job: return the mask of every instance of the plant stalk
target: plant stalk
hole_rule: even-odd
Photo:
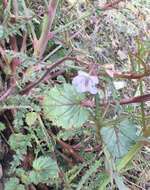
[[[40,59],[41,59],[46,49],[48,41],[49,40],[48,35],[51,29],[52,25],[56,12],[57,7],[59,0],[50,0],[48,7],[48,11],[49,12],[45,13],[43,20],[42,32],[40,38],[36,43],[34,49],[35,47],[34,51],[34,55]]]

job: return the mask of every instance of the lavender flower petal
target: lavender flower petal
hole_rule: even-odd
[[[95,86],[94,87],[90,87],[89,92],[92,94],[97,94],[98,90]]]
[[[97,91],[96,84],[98,84],[98,77],[96,76],[92,76],[85,72],[81,71],[79,71],[78,74],[78,76],[77,76],[73,79],[72,84],[76,89],[77,91],[81,93],[86,92],[90,92],[92,94],[96,94],[98,90]]]
[[[90,76],[90,77],[94,84],[98,84],[99,83],[98,78],[97,76]]]

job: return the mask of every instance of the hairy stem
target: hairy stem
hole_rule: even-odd
[[[15,19],[17,19],[19,15],[18,14],[19,10],[18,9],[18,1],[17,0],[13,0],[13,10],[15,17]]]
[[[39,41],[36,43],[34,51],[34,55],[40,59],[43,55],[47,46],[48,40],[49,40],[48,35],[51,29],[53,21],[55,16],[58,3],[58,0],[50,0],[48,7],[48,11],[45,15],[43,19],[42,33],[41,34]]]
[[[101,129],[103,125],[102,124],[102,118],[100,108],[99,94],[96,94],[95,99],[95,107],[96,105],[95,112],[95,117],[96,131],[96,136],[97,142],[101,144],[102,138],[101,140],[100,129]]]

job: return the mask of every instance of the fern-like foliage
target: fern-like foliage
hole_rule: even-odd
[[[18,22],[20,23],[10,24],[9,25],[9,26],[3,28],[3,34],[0,39],[3,40],[5,39],[8,40],[10,36],[18,35],[22,36],[22,31],[26,31],[26,24],[23,22]]]
[[[100,161],[95,161],[95,163],[90,166],[89,170],[86,171],[86,172],[81,179],[77,186],[76,190],[82,190],[84,185],[89,178],[94,174],[92,173],[95,173],[100,166],[101,165],[101,161],[99,160]]]

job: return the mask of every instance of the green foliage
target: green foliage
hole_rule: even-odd
[[[72,136],[81,135],[83,132],[82,128],[74,128],[76,129],[72,129],[66,130],[68,129],[59,132],[57,136],[59,138],[65,140],[63,141],[70,139],[72,139],[74,137]]]
[[[2,38],[4,34],[4,30],[2,25],[0,25],[0,40]]]
[[[127,186],[124,184],[123,179],[122,177],[116,174],[115,173],[114,179],[117,186],[119,190],[123,190],[121,189],[125,190],[128,190]]]
[[[1,122],[0,123],[0,131],[3,131],[5,129],[5,125]]]
[[[83,107],[81,104],[82,101],[86,99],[85,98],[84,94],[80,94],[76,91],[72,85],[68,84],[63,84],[65,85],[56,86],[49,91],[47,95],[45,95],[43,106],[45,117],[47,118],[55,124],[64,128],[69,128],[80,127],[88,120],[89,114],[87,108]]]
[[[30,141],[31,137],[27,135],[24,135],[20,133],[16,134],[12,134],[9,139],[9,144],[12,150],[13,150],[19,153],[19,152],[24,153],[26,153],[27,149],[27,147],[31,147],[31,145]]]
[[[20,30],[25,31],[26,31],[26,29],[25,20],[24,23],[22,22],[11,25],[9,27],[5,27],[3,30],[4,32],[2,38],[1,36],[1,40],[6,39],[8,39],[8,37],[12,36],[17,34],[18,35],[22,36],[22,32],[21,34]]]
[[[78,185],[77,184],[77,189],[75,190],[81,190],[83,187],[85,183],[90,177],[93,173],[95,173],[100,166],[101,165],[101,161],[99,161],[101,160],[97,161],[93,164],[92,165],[89,169],[89,170],[86,171],[86,172],[82,177]]]
[[[104,142],[109,151],[112,155],[114,157],[119,158],[125,155],[128,151],[130,147],[135,141],[137,138],[136,133],[137,129],[136,125],[132,122],[128,120],[125,120],[112,127],[103,127],[101,130],[101,134]]]
[[[12,173],[17,173],[17,170],[18,168],[21,164],[21,162],[24,158],[23,154],[21,153],[23,152],[18,152],[14,155],[13,156],[13,161],[11,163],[9,171],[10,175]]]
[[[33,172],[32,170],[29,174],[30,181],[35,184],[48,182],[48,180],[57,178],[58,176],[58,169],[57,162],[49,157],[46,157],[42,156],[38,158],[33,161]]]
[[[123,179],[128,179],[129,162],[133,169],[129,174],[132,183],[143,188],[139,181],[142,176],[145,164],[144,160],[149,150],[146,145],[149,137],[149,120],[147,100],[149,100],[149,84],[144,77],[133,80],[123,76],[145,74],[146,77],[150,73],[149,66],[149,0],[140,0],[122,1],[105,10],[101,9],[106,1],[67,0],[59,1],[54,21],[51,23],[52,17],[47,15],[55,12],[53,7],[48,7],[49,2],[54,3],[58,2],[54,0],[45,1],[37,0],[0,1],[0,73],[0,152],[6,160],[2,160],[3,178],[6,190],[21,190],[30,189],[29,185],[33,184],[31,188],[41,188],[45,189],[84,190],[125,189],[133,186]],[[98,92],[97,97],[88,93],[78,93],[70,83],[78,72],[82,70],[92,75],[97,75],[99,82],[97,86]],[[143,102],[135,104],[121,105],[120,100],[125,103],[127,97],[142,96],[148,93]],[[47,22],[42,26],[42,19],[47,17]],[[136,134],[140,134],[140,141],[136,143],[138,138]],[[142,141],[145,147],[140,155],[140,150],[143,146]],[[138,163],[138,172],[136,172],[136,163]],[[132,159],[137,159],[133,166]],[[138,152],[140,159],[135,157]],[[64,60],[59,64],[58,59]],[[108,0],[108,3],[117,2]],[[7,6],[2,5],[8,2]],[[132,182],[132,175],[135,176]],[[42,50],[43,54],[39,57]]]
[[[26,115],[26,123],[30,126],[32,126],[35,122],[37,119],[37,113],[35,112],[28,112]]]
[[[126,169],[126,167],[130,161],[132,161],[135,156],[141,148],[142,146],[143,145],[139,143],[135,143],[137,144],[133,145],[126,155],[121,159],[117,161],[116,167],[117,171],[118,172],[120,173],[125,167]],[[107,185],[109,184],[110,180],[111,180],[109,175],[106,174],[103,180],[100,184],[98,190],[105,190]]]
[[[5,190],[25,190],[25,189],[24,185],[20,184],[19,183],[19,179],[14,177],[10,178],[5,184]]]

